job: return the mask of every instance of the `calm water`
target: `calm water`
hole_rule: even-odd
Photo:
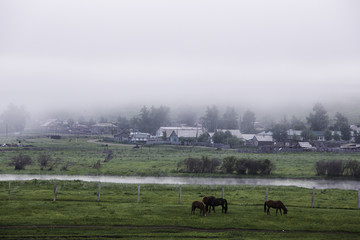
[[[209,178],[187,177],[133,177],[111,176],[82,176],[76,175],[72,176],[62,175],[48,175],[4,174],[0,174],[0,181],[29,180],[35,179],[42,180],[78,180],[90,182],[103,182],[112,183],[135,184],[166,184],[185,185],[189,184],[210,185],[220,185],[224,186],[229,185],[243,185],[266,186],[294,186],[306,188],[327,189],[334,188],[348,190],[360,190],[360,181],[344,180],[335,181],[333,180],[312,180],[290,179],[272,179],[240,178]]]

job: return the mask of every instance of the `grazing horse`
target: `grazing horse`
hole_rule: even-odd
[[[215,206],[217,206],[221,205],[222,207],[222,214],[223,212],[227,213],[228,207],[227,200],[223,198],[212,198],[208,200],[208,204],[210,205],[209,212],[210,214],[211,208],[212,206],[214,213],[215,211]]]
[[[211,199],[215,199],[215,197],[213,196],[205,196],[202,201],[206,206],[206,211],[209,211],[210,214],[211,208],[211,206],[209,210],[210,201]],[[215,212],[214,205],[213,207],[213,211]]]
[[[264,203],[264,212],[267,212],[267,216],[268,215],[270,214],[269,209],[271,208],[275,208],[276,210],[276,216],[278,211],[279,209],[280,211],[281,216],[282,214],[282,210],[284,211],[284,215],[288,214],[287,213],[287,209],[284,204],[280,201],[277,201],[269,200]]]
[[[206,210],[204,205],[203,202],[198,201],[194,201],[193,203],[192,201],[192,208],[191,213],[194,214],[195,214],[195,209],[198,208],[200,209],[200,215],[203,214],[203,216],[206,216]]]

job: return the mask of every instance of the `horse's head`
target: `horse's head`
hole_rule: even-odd
[[[284,215],[287,215],[287,209],[284,205],[283,212],[284,210]]]

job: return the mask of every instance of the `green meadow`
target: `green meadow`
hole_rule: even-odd
[[[317,178],[314,166],[317,161],[324,160],[360,160],[360,153],[345,154],[335,153],[304,152],[298,153],[259,154],[249,153],[241,153],[234,150],[219,150],[207,148],[180,146],[143,146],[139,148],[133,148],[133,145],[125,145],[96,142],[90,142],[91,138],[80,138],[68,137],[60,140],[56,140],[45,138],[33,138],[22,139],[25,148],[10,148],[2,147],[0,153],[0,174],[10,173],[45,174],[90,175],[152,176],[191,176],[196,174],[184,173],[178,167],[178,163],[187,158],[200,158],[204,157],[222,159],[229,156],[234,156],[238,158],[248,158],[257,160],[264,159],[268,159],[275,165],[275,169],[265,177],[284,178]],[[24,170],[15,170],[14,166],[10,166],[12,158],[20,153],[32,157],[32,164],[26,166]],[[197,174],[195,176],[232,177],[254,177],[247,175],[226,174],[220,169],[213,173]],[[37,160],[39,155],[44,153],[48,154],[52,160],[48,163],[46,167],[41,167]],[[111,159],[108,161],[104,161],[111,150]],[[93,167],[98,163],[98,167]]]
[[[104,239],[120,238],[125,239],[314,239],[359,239],[360,211],[357,207],[358,191],[329,189],[325,190],[316,190],[314,207],[312,208],[312,189],[292,187],[269,187],[268,199],[282,200],[288,209],[287,216],[276,215],[274,209],[270,209],[270,215],[264,214],[265,186],[224,186],[224,197],[228,200],[229,209],[227,214],[221,214],[221,207],[216,207],[216,213],[211,213],[203,218],[196,209],[196,214],[191,214],[191,203],[195,200],[201,201],[204,196],[214,195],[221,198],[222,186],[181,185],[181,198],[179,203],[179,185],[140,184],[140,193],[138,202],[138,185],[101,183],[100,188],[100,201],[98,201],[98,183],[75,181],[12,181],[9,201],[9,182],[0,181],[0,238],[7,239]],[[164,176],[231,177],[316,178],[314,164],[321,160],[360,160],[360,154],[343,154],[306,152],[300,153],[259,154],[242,153],[232,150],[220,150],[196,147],[176,146],[143,146],[135,149],[132,145],[125,145],[95,142],[90,138],[79,138],[69,137],[57,140],[40,137],[23,138],[24,148],[1,147],[0,152],[0,174],[116,175],[121,176]],[[187,158],[199,158],[204,157],[222,159],[228,156],[234,156],[239,158],[268,159],[275,164],[275,169],[269,176],[225,174],[220,168],[211,174],[191,174],[178,170],[178,163]],[[20,154],[30,156],[33,162],[23,170],[15,170],[11,164],[13,157]],[[42,167],[37,159],[44,152],[52,157],[47,165]],[[54,201],[54,186],[57,187],[56,201]],[[112,158],[104,161],[110,151]]]
[[[216,213],[212,212],[205,217],[200,216],[198,209],[195,214],[191,214],[191,203],[195,200],[200,200],[205,196],[210,195],[221,196],[222,187],[214,186],[202,186],[198,185],[182,186],[181,198],[179,203],[179,186],[173,185],[140,185],[140,202],[137,201],[137,185],[101,183],[100,201],[98,201],[98,184],[78,181],[57,181],[55,185],[58,189],[56,201],[54,201],[54,181],[11,181],[11,197],[9,201],[8,182],[0,182],[0,238],[10,239],[33,238],[64,238],[68,239],[89,238],[99,239],[116,238],[141,239],[145,238],[176,239],[199,239],[203,238],[228,239],[337,239],[358,239],[360,219],[360,211],[357,207],[357,191],[350,191],[330,189],[317,191],[315,197],[315,207],[311,208],[312,189],[308,189],[292,187],[269,187],[269,199],[281,199],[286,205],[288,212],[287,216],[276,215],[274,209],[270,209],[270,215],[264,214],[265,187],[241,186],[227,186],[224,190],[225,197],[228,201],[228,214],[222,214],[220,206],[216,208]]]

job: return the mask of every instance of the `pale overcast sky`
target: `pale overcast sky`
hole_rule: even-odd
[[[144,105],[170,105],[174,103],[201,104],[228,104],[234,106],[240,103],[254,103],[267,106],[288,102],[294,103],[307,102],[312,103],[330,100],[341,100],[354,98],[360,94],[360,1],[356,0],[193,0],[156,1],[152,0],[95,1],[86,0],[0,0],[0,111],[10,103],[24,105],[30,110],[47,109],[51,106],[60,107],[116,106],[137,103]]]

